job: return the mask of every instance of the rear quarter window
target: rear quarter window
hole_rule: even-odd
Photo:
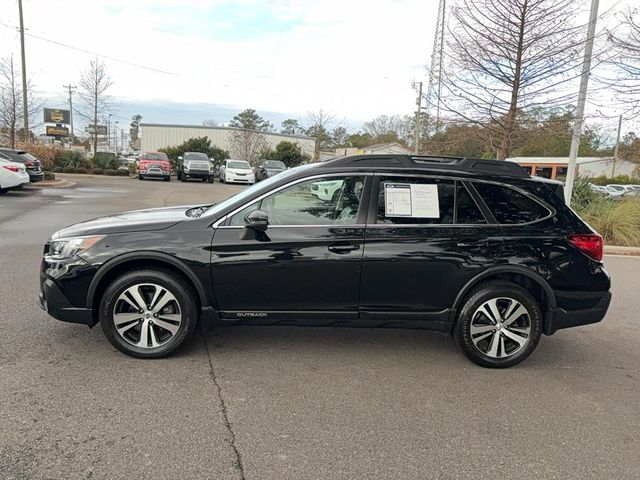
[[[551,213],[549,210],[537,201],[519,192],[512,188],[505,186],[478,182],[474,182],[474,186],[499,223],[508,225],[529,223],[548,217]]]

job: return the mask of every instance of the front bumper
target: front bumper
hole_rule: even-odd
[[[550,309],[549,314],[545,323],[544,332],[546,335],[550,335],[561,329],[596,323],[601,321],[605,316],[608,310],[612,297],[611,292],[607,291],[588,295],[590,307],[586,309],[569,310],[559,307]]]
[[[209,177],[214,175],[213,172],[205,171],[191,170],[187,172],[182,171],[182,176],[183,174],[186,178],[201,179],[208,179]]]
[[[95,324],[91,309],[74,307],[64,295],[54,280],[45,275],[41,275],[40,291],[38,299],[38,303],[42,309],[57,320],[73,323],[84,324],[90,326]]]

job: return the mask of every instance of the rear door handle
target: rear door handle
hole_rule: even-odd
[[[328,250],[334,253],[341,254],[349,253],[349,252],[357,250],[360,248],[360,245],[354,244],[349,244],[347,245],[336,245],[330,246],[329,245]]]

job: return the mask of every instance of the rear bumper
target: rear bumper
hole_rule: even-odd
[[[68,300],[53,280],[44,275],[41,277],[40,292],[38,298],[38,303],[40,307],[57,320],[73,323],[84,324],[90,326],[95,324],[91,309],[74,307]]]
[[[44,172],[42,171],[31,171],[27,170],[29,176],[30,182],[34,183],[37,182],[44,180]]]
[[[596,323],[601,321],[605,316],[608,310],[611,300],[611,291],[585,294],[589,299],[590,308],[574,310],[569,310],[559,307],[550,309],[548,317],[545,323],[544,332],[546,335],[550,335],[561,329]]]

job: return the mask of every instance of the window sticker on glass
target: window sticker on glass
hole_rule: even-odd
[[[385,194],[386,216],[411,216],[412,211],[411,208],[411,184],[385,184]]]
[[[420,218],[439,218],[440,214],[438,192],[438,186],[435,184],[401,184],[385,183],[384,188],[385,194],[386,216],[391,217],[397,217],[404,216]]]

